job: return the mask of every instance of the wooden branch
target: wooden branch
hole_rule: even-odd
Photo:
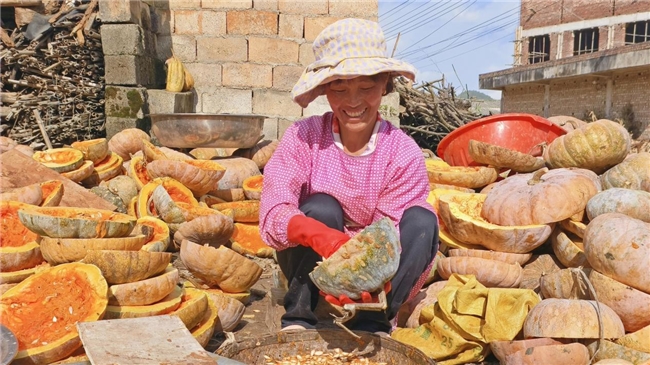
[[[44,139],[46,145],[48,149],[52,149],[53,147],[50,140],[45,128],[43,120],[41,118],[40,113],[37,109],[33,109],[33,114],[37,122],[39,128]]]
[[[0,38],[2,42],[3,43],[8,47],[12,48],[16,46],[15,45],[12,39],[9,35],[4,28],[0,28]]]
[[[42,5],[42,0],[0,0],[0,7],[31,7],[38,6]]]

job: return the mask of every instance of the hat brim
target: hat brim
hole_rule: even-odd
[[[415,82],[415,75],[416,71],[415,67],[406,62],[390,58],[350,58],[342,61],[335,67],[325,67],[312,71],[305,70],[298,81],[294,86],[292,90],[292,97],[295,102],[304,108],[315,99],[319,96],[324,94],[326,84],[335,80],[352,78],[360,76],[368,76],[386,72],[390,72],[392,77],[403,76]]]

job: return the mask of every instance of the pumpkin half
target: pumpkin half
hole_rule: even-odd
[[[108,303],[112,305],[124,305],[128,306],[145,305],[149,305],[158,301],[164,298],[172,292],[180,279],[179,271],[170,264],[162,274],[139,281],[127,283],[110,285],[109,289],[108,298]]]
[[[36,151],[32,157],[36,161],[53,170],[60,173],[74,170],[80,167],[83,163],[84,157],[82,152],[73,148],[56,148],[43,151]]]
[[[67,357],[80,347],[81,343],[75,324],[79,322],[93,321],[101,319],[107,306],[107,284],[97,266],[80,263],[70,263],[42,270],[4,293],[0,299],[0,322],[12,331],[18,339],[18,353],[15,358],[16,362],[22,362],[39,364],[53,362]]]
[[[83,154],[85,160],[89,160],[95,163],[102,161],[109,153],[108,142],[106,138],[99,138],[96,139],[81,141],[72,142],[71,147],[80,150]]]
[[[234,229],[230,238],[231,246],[232,249],[241,254],[247,254],[259,257],[272,257],[274,249],[265,244],[261,237],[258,224],[254,224],[234,223]]]
[[[163,177],[154,179],[142,187],[138,195],[138,200],[136,205],[138,218],[145,216],[157,216],[158,214],[154,202],[150,199],[156,187],[162,185],[163,187],[169,195],[172,201],[177,202],[183,202],[188,203],[194,206],[198,205],[198,201],[194,197],[192,192],[186,187],[175,179],[167,177]]]
[[[390,280],[395,274],[399,265],[400,258],[399,254],[400,248],[399,238],[394,224],[389,218],[385,217],[365,228],[345,243],[331,256],[320,263],[309,275],[313,283],[321,290],[336,297],[344,294],[353,299],[359,299],[361,291],[372,292],[382,289],[384,284]]]
[[[133,318],[146,317],[151,316],[168,314],[174,311],[180,306],[184,289],[178,286],[177,285],[170,294],[158,302],[148,305],[144,305],[130,306],[126,305],[122,306],[118,305],[108,305],[105,314],[104,319]]]
[[[216,162],[209,160],[191,160],[183,161],[159,159],[148,163],[146,167],[147,171],[151,177],[155,178],[160,177],[170,177],[178,181],[189,189],[198,197],[205,194],[210,191],[216,189],[217,183],[225,173],[225,169]]]
[[[645,190],[650,192],[650,189],[646,190],[643,183],[650,181],[650,152],[642,152],[634,154],[630,154],[625,160],[608,170],[601,175],[601,180],[604,190],[615,187],[639,190]]]
[[[474,140],[470,140],[468,150],[470,157],[475,161],[479,163],[500,168],[505,168],[517,172],[533,172],[545,166],[545,162],[543,159],[521,152],[485,142]]]
[[[43,259],[38,242],[38,235],[28,230],[20,221],[18,217],[18,210],[27,206],[26,204],[13,201],[0,201],[0,271],[7,272],[16,271],[31,268],[43,262]]]
[[[146,236],[142,235],[133,235],[133,236],[113,238],[81,238],[75,239],[42,237],[40,244],[43,257],[52,265],[77,261],[82,260],[90,249],[103,250],[116,250],[135,251],[140,250],[146,240]]]
[[[62,181],[58,180],[50,180],[44,182],[40,184],[43,199],[40,205],[45,207],[58,206],[62,199],[64,192],[64,186]]]
[[[496,169],[491,167],[477,166],[470,167],[458,166],[435,166],[428,164],[427,167],[428,178],[430,183],[446,184],[469,188],[478,188],[483,187],[497,180],[498,174]]]
[[[256,175],[245,179],[242,186],[246,199],[253,200],[260,200],[261,198],[263,183],[263,175]]]
[[[216,204],[211,206],[211,208],[216,209],[220,211],[227,209],[232,209],[234,216],[234,221],[242,223],[255,223],[259,222],[259,212],[260,200],[244,200],[242,201],[231,202]]]
[[[141,250],[135,251],[113,250],[89,250],[83,260],[86,263],[93,264],[100,268],[103,275],[109,284],[119,284],[133,282],[143,280],[162,273],[167,267],[171,260],[171,253],[165,252],[150,252]]]
[[[193,336],[202,347],[207,347],[208,343],[215,331],[218,318],[218,310],[214,302],[210,296],[207,296],[208,305],[203,317],[195,327],[190,330]]]
[[[147,251],[160,252],[165,252],[169,246],[170,240],[170,231],[168,225],[163,221],[157,218],[149,216],[138,218],[136,228],[144,226],[152,228],[153,233],[140,249]]]

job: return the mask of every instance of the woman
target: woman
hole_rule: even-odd
[[[284,302],[286,312],[282,318],[282,330],[314,328],[318,318],[313,313],[319,299],[319,291],[308,276],[318,261],[328,257],[352,236],[383,217],[389,217],[398,229],[402,249],[399,267],[388,288],[388,308],[383,312],[360,311],[346,326],[351,329],[375,332],[388,332],[400,306],[422,287],[438,246],[438,219],[426,200],[429,190],[423,154],[414,141],[379,115],[378,111],[382,97],[393,90],[393,77],[402,76],[414,80],[415,69],[410,64],[387,57],[384,35],[377,22],[358,19],[345,19],[334,23],[322,31],[313,43],[315,62],[309,65],[292,91],[293,100],[304,108],[319,95],[326,95],[332,111],[320,116],[313,116],[296,122],[287,129],[273,156],[265,167],[265,176],[260,211],[260,227],[263,240],[277,250],[278,264],[288,281],[289,287]],[[345,297],[337,298],[326,295],[327,301],[340,305],[351,300]],[[366,302],[370,297],[369,293],[360,293]]]

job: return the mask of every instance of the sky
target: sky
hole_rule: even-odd
[[[515,32],[519,22],[519,14],[520,0],[379,0],[379,22],[386,37],[388,54],[392,53],[399,33],[399,40],[393,57],[412,63],[418,70],[417,83],[439,80],[444,73],[445,81],[451,83],[459,91],[467,86],[468,90],[478,90],[487,94],[496,99],[500,99],[500,91],[480,90],[478,84],[479,74],[510,68],[513,62]]]

